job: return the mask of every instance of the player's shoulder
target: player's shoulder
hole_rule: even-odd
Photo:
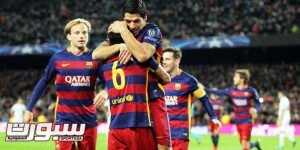
[[[145,27],[145,29],[159,29],[159,26],[157,24],[150,22],[152,23],[147,23]]]
[[[56,58],[66,55],[66,51],[67,50],[63,49],[61,50],[60,50],[56,52],[50,57],[55,58]]]
[[[144,28],[145,32],[149,35],[154,35],[158,36],[159,35],[160,37],[161,32],[159,26],[153,23],[147,23],[145,27]]]
[[[257,93],[257,92],[256,88],[255,88],[251,86],[249,86],[248,89],[250,92]]]
[[[53,54],[52,55],[49,60],[50,64],[52,62],[54,62],[58,60],[64,56],[65,54],[64,55],[65,51],[66,50],[60,50],[58,51]]]
[[[197,81],[196,77],[191,74],[184,71],[183,70],[181,74],[182,78],[183,78],[189,82],[190,83],[197,83],[198,85],[198,79]]]

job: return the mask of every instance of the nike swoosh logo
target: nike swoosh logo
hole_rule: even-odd
[[[66,67],[70,65],[71,64],[62,64],[62,67]]]

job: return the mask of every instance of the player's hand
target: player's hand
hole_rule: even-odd
[[[221,127],[222,125],[222,124],[218,119],[215,118],[211,120],[213,124],[215,124],[219,126],[217,127]]]
[[[109,26],[108,31],[109,32],[120,33],[126,30],[128,30],[127,25],[125,21],[115,21]]]
[[[106,99],[107,100],[108,99],[108,95],[106,91],[104,90],[101,91],[96,95],[94,99],[94,103],[96,106],[97,107],[102,106]]]
[[[249,110],[249,112],[254,120],[257,118],[257,110],[253,107],[252,106]]]
[[[33,120],[33,113],[27,110],[25,112],[24,119],[24,123],[31,123]]]
[[[119,44],[120,47],[119,48],[120,53],[119,54],[119,61],[121,64],[125,64],[130,60],[132,59],[132,55],[127,48],[128,47],[124,44]]]

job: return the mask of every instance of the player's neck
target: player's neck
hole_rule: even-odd
[[[248,87],[248,84],[242,84],[244,83],[237,85],[237,88],[240,89],[244,89]]]
[[[182,71],[180,68],[175,68],[170,74],[171,79],[172,78],[180,74]]]
[[[73,54],[73,55],[77,55],[78,56],[85,52],[87,49],[86,47],[77,47],[70,45],[67,49],[67,51]]]

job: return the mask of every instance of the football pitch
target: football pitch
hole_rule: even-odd
[[[0,150],[54,150],[54,146],[53,141],[47,142],[5,142],[5,133],[0,133]],[[241,148],[238,142],[238,137],[233,135],[221,135],[220,140],[219,146],[219,150],[241,150]],[[205,135],[199,139],[193,139],[191,140],[189,150],[211,150],[211,142],[210,137],[209,135]],[[277,137],[252,137],[253,141],[257,141],[256,140],[260,141],[262,149],[265,150],[276,150],[277,142]],[[99,134],[97,140],[97,150],[106,150],[107,145],[106,142],[106,135],[102,134]],[[290,142],[286,141],[286,145],[284,150],[300,150],[300,137],[297,137],[297,144],[295,148],[292,148],[292,144]]]

